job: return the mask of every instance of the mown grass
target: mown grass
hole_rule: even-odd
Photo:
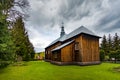
[[[39,61],[32,61],[30,62],[24,62],[24,65],[21,66],[17,65],[11,65],[6,68],[2,69],[0,69],[0,80],[120,80],[120,72],[116,71],[118,72],[114,71],[115,66],[116,67],[119,67],[120,65],[120,64],[107,63],[103,63],[99,65],[87,66],[77,66],[73,65],[67,66],[61,66],[53,65],[47,62]]]

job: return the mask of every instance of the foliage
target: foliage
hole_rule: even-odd
[[[104,50],[100,50],[100,60],[103,61],[104,61],[105,57],[105,51]]]
[[[1,59],[0,64],[0,68],[3,68],[9,65],[11,63],[8,61],[2,61]]]
[[[38,52],[40,53],[35,53],[34,59],[44,59],[45,55],[45,52]]]
[[[120,66],[119,64],[107,63],[103,63],[99,65],[89,66],[77,66],[73,65],[69,66],[59,66],[53,65],[49,63],[41,61],[31,61],[33,62],[29,61],[31,62],[26,63],[25,62],[26,66],[22,65],[24,66],[11,66],[13,65],[6,67],[8,68],[2,69],[0,71],[0,80],[107,80],[105,79],[112,80],[119,80],[120,78],[120,73],[118,72],[114,72],[113,68],[118,67]]]
[[[105,55],[107,55],[107,40],[105,35],[104,34],[101,45],[101,49],[104,50]]]
[[[113,39],[109,33],[108,40],[105,35],[103,37],[100,49],[102,50],[100,51],[104,51],[105,55],[105,56],[109,56],[111,58],[109,59],[114,58],[115,58],[115,63],[116,61],[116,60],[120,60],[120,38],[117,34],[116,32],[115,35],[114,34]]]
[[[120,43],[119,39],[120,39],[118,35],[117,34],[116,32],[115,35],[113,39],[113,49],[115,50],[119,50],[120,48]]]
[[[7,23],[2,23],[4,24],[0,26],[1,27],[0,32],[0,59],[3,60],[11,60],[13,57],[14,56],[13,51],[13,46],[12,48],[13,43],[11,39],[10,32],[9,32],[7,27]]]
[[[109,35],[107,41],[107,42],[108,47],[107,45],[108,49],[107,47],[108,51],[107,49],[109,55],[110,51],[114,50],[113,49],[113,45],[112,47],[113,43],[112,38],[110,34]]]
[[[116,53],[117,55],[116,57],[119,61],[120,59],[120,50],[117,50]]]
[[[8,64],[5,62],[9,61],[13,61],[15,59],[15,55],[16,49],[20,49],[19,48],[15,46],[17,45],[13,43],[15,42],[12,41],[14,41],[13,34],[11,32],[12,27],[13,29],[13,24],[16,23],[17,20],[21,15],[23,20],[24,17],[25,19],[24,14],[27,14],[23,12],[27,11],[25,10],[29,5],[28,1],[26,0],[0,0],[0,67],[4,67],[4,65]],[[31,53],[32,55],[31,54],[30,58],[32,57],[33,59],[34,53],[34,52],[32,44],[31,45],[30,41],[28,46],[27,43],[29,40],[27,35],[27,39],[25,40],[26,44],[27,47],[23,49],[27,53],[26,49],[29,50],[29,54]],[[16,7],[22,10],[22,12],[21,12],[17,10],[16,11]],[[29,55],[26,55],[23,57],[29,58]],[[16,32],[19,31],[18,29]],[[22,23],[21,25],[23,25]],[[17,36],[19,36],[18,34]],[[22,51],[22,48],[21,49]]]
[[[111,51],[111,52],[110,56],[109,54],[110,58],[114,58],[118,60],[120,60],[120,50],[115,50],[117,51]]]
[[[8,14],[7,16],[8,10],[11,6],[12,8],[12,5],[8,4],[14,0],[9,1],[11,0],[1,0],[0,3],[0,67],[4,67],[9,64],[7,63],[12,60],[13,60],[14,56],[13,42],[12,39],[11,34],[8,27],[9,26],[9,22],[7,20]]]
[[[111,57],[109,58],[115,58],[116,56],[116,51],[111,51],[109,56]]]
[[[24,23],[22,19],[22,17],[19,17],[15,22],[13,28],[11,29],[14,41],[14,42],[16,49],[16,53],[15,51],[16,55],[16,56],[20,56],[24,59],[22,60],[28,61],[32,59],[33,59],[35,51],[34,53],[34,49],[33,46],[29,40],[28,35],[25,28]]]

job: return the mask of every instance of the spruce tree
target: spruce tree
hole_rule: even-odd
[[[2,65],[1,61],[9,61],[14,59],[15,58],[15,54],[13,54],[17,51],[15,50],[19,48],[15,46],[17,45],[13,43],[13,42],[15,38],[13,38],[13,34],[10,33],[13,33],[11,29],[13,28],[13,22],[14,24],[16,20],[17,22],[16,18],[17,20],[17,17],[22,16],[24,16],[23,13],[22,13],[14,8],[16,6],[22,8],[23,11],[25,11],[24,9],[29,6],[29,4],[27,0],[0,0],[0,65]]]
[[[8,15],[8,11],[10,7],[11,9],[12,5],[8,4],[14,0],[0,0],[0,67],[2,67],[6,66],[6,63],[7,65],[9,60],[9,62],[12,61],[14,58],[14,52],[12,39],[11,34],[8,27],[9,26],[9,22],[7,21]]]
[[[101,45],[101,49],[104,50],[105,55],[109,54],[107,52],[107,48],[108,44],[107,46],[107,40],[105,34],[102,39]]]
[[[19,58],[23,58],[21,59],[27,61],[31,60],[31,57],[34,55],[31,55],[35,53],[34,50],[33,46],[32,45],[29,40],[28,35],[26,31],[24,23],[22,17],[18,17],[20,18],[17,18],[14,24],[14,26],[12,30],[14,41],[16,48],[16,53],[17,61]]]
[[[119,37],[116,32],[115,35],[113,39],[114,40],[113,45],[113,49],[115,50],[119,50],[120,47],[119,42]]]
[[[107,50],[109,54],[111,50],[112,52],[113,48],[113,41],[111,35],[109,33],[107,43]]]

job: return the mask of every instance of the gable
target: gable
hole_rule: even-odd
[[[66,46],[72,43],[74,40],[70,41],[59,46],[52,50],[53,51],[55,51],[65,47]]]
[[[51,46],[52,45],[53,45],[59,41],[62,42],[71,38],[78,35],[83,33],[89,35],[100,38],[100,37],[94,34],[94,33],[83,26],[80,27],[68,34],[66,34],[63,36],[58,38],[48,45],[46,48]]]

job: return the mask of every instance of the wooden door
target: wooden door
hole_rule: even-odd
[[[75,61],[78,62],[79,60],[79,50],[75,50],[75,54],[74,52],[75,56]]]

